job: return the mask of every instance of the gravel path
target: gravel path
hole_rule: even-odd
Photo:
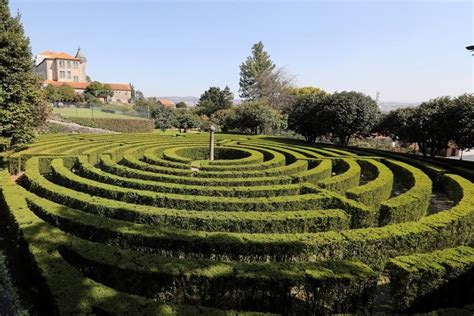
[[[50,119],[48,122],[64,126],[68,128],[72,133],[89,133],[110,134],[120,134],[117,132],[111,131],[103,129],[84,126],[75,123],[65,122]]]

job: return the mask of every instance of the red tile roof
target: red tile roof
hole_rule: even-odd
[[[68,54],[64,52],[60,52],[44,51],[45,52],[41,52],[39,55],[43,56],[46,59],[64,59],[69,60],[80,61],[80,59]]]
[[[159,99],[158,101],[163,105],[167,107],[172,107],[176,105],[171,101],[172,100],[167,99]]]
[[[65,82],[49,80],[47,80],[42,83],[48,85],[50,84],[57,87],[64,85],[67,85],[72,87],[75,89],[86,89],[89,84],[88,82]],[[103,83],[110,85],[111,89],[115,91],[131,91],[131,88],[129,84],[123,84],[107,83]]]

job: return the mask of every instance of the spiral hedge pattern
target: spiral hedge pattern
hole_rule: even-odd
[[[422,253],[438,252],[455,255],[466,261],[465,270],[474,262],[472,248],[458,246],[471,244],[474,238],[474,186],[470,181],[433,166],[409,163],[381,156],[364,156],[329,146],[309,145],[296,141],[273,137],[248,137],[240,135],[216,135],[216,161],[207,161],[208,135],[165,136],[138,134],[134,135],[79,135],[43,136],[34,145],[10,157],[10,173],[21,175],[15,183],[8,172],[1,173],[2,198],[28,255],[44,283],[44,288],[59,314],[85,313],[130,314],[238,314],[242,313],[315,314],[335,312],[369,312],[377,292],[377,280],[382,272],[400,276],[407,268],[406,263]],[[433,185],[438,187],[452,199],[452,207],[433,214],[428,211]],[[391,289],[394,296],[407,298],[395,308],[403,310],[418,298],[400,285]]]

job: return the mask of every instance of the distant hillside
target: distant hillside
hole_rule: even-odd
[[[378,102],[382,112],[388,112],[400,108],[417,106],[420,103],[412,102]],[[157,99],[168,99],[175,103],[181,102],[185,102],[189,107],[195,107],[199,99],[198,97],[190,96],[161,96]],[[234,99],[233,102],[235,104],[239,104],[243,101],[240,99]]]
[[[413,107],[418,105],[421,103],[411,102],[380,102],[378,103],[382,112],[389,112],[396,109],[400,108]]]
[[[195,106],[199,98],[191,96],[186,96],[182,97],[178,96],[161,96],[156,98],[161,99],[168,99],[172,101],[173,103],[184,102],[189,106],[191,107]]]
[[[156,98],[161,99],[168,99],[175,103],[175,104],[179,102],[185,102],[189,107],[193,107],[196,106],[196,105],[199,100],[199,98],[198,97],[190,96],[183,96],[185,97],[177,96],[161,96]],[[234,99],[233,102],[235,104],[239,104],[243,101],[240,99]]]

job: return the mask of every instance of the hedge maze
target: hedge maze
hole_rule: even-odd
[[[403,312],[415,308],[430,309],[430,295],[457,291],[474,295],[468,283],[459,281],[474,279],[474,228],[474,185],[469,181],[435,166],[414,164],[376,155],[363,155],[328,146],[314,145],[273,137],[248,137],[240,135],[216,135],[216,161],[207,161],[208,135],[166,136],[135,134],[131,135],[79,135],[45,136],[29,147],[10,156],[9,171],[0,172],[1,208],[7,211],[21,246],[41,282],[45,299],[50,301],[57,314],[227,315],[268,313],[283,314],[370,313],[379,292],[380,275],[389,276],[393,310]],[[433,189],[447,195],[452,202],[451,207],[433,212],[430,207]],[[460,303],[456,301],[433,307],[440,308]]]

